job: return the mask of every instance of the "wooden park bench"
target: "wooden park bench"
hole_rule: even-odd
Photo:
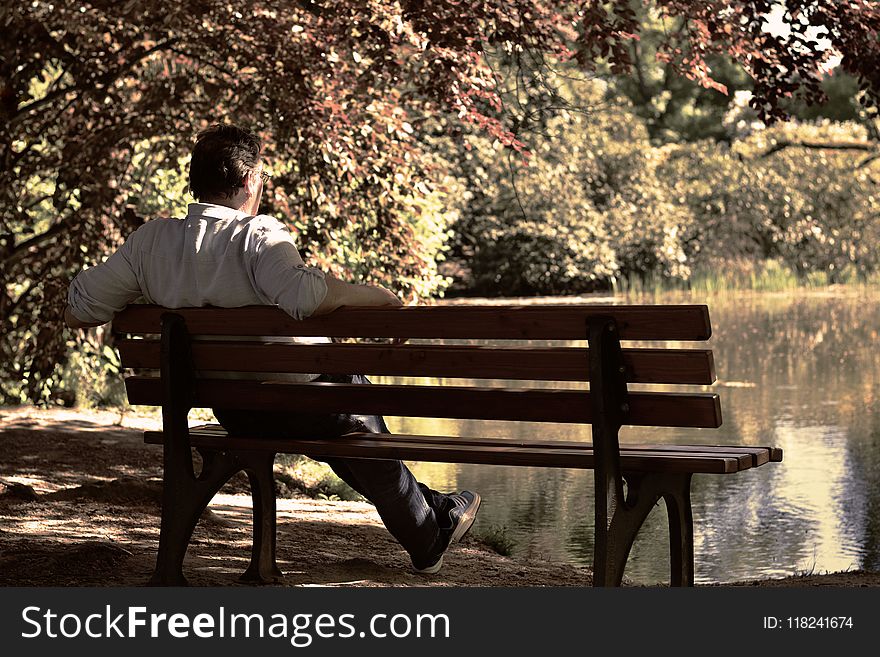
[[[628,391],[627,383],[711,385],[715,380],[712,352],[706,349],[621,348],[621,341],[706,341],[711,335],[708,308],[702,305],[441,306],[386,308],[342,308],[328,315],[296,321],[275,307],[166,309],[135,304],[117,316],[113,322],[123,366],[135,371],[125,379],[130,404],[162,406],[163,432],[145,432],[146,443],[164,444],[164,492],[158,558],[152,584],[185,585],[182,563],[195,524],[215,493],[235,473],[245,470],[252,486],[254,526],[252,560],[242,579],[268,582],[282,576],[276,564],[273,463],[276,453],[293,453],[316,457],[390,458],[419,461],[591,469],[595,471],[594,585],[619,586],[632,542],[651,509],[663,498],[668,512],[672,586],[694,585],[694,559],[690,485],[693,474],[731,474],[783,459],[781,450],[773,447],[664,444],[618,444],[621,425],[718,428],[722,423],[719,395],[705,392]],[[497,438],[354,433],[332,440],[272,440],[229,437],[218,424],[189,429],[186,414],[195,407],[354,413],[399,416],[592,424],[592,443],[543,439],[538,431],[532,441]],[[489,388],[485,382],[454,385],[298,383],[277,380],[282,372],[501,380]],[[393,346],[374,342],[313,344],[266,342],[260,336],[326,336],[336,338],[409,338],[420,342]],[[259,373],[242,380],[211,378],[212,371]],[[510,380],[554,381],[556,386],[513,387]],[[201,454],[203,466],[196,476],[191,447]],[[465,341],[492,341],[490,346],[475,346]],[[579,340],[583,346],[558,346]]]

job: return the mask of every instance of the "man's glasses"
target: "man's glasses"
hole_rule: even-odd
[[[263,183],[264,184],[265,184],[271,179],[271,175],[269,173],[264,170],[260,172],[260,177]]]

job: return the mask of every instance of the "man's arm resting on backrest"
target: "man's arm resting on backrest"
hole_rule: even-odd
[[[75,329],[96,327],[106,323],[107,322],[83,322],[76,318],[72,312],[71,307],[67,305],[64,312],[64,321],[67,326]]]
[[[324,279],[327,286],[327,293],[319,306],[312,313],[312,317],[328,313],[342,306],[402,306],[402,301],[390,291],[380,286],[347,283],[328,275]],[[96,327],[106,323],[102,321],[92,322],[86,322],[79,320],[73,313],[69,304],[64,310],[64,320],[67,326],[75,329]]]
[[[401,306],[402,302],[394,293],[381,286],[347,283],[326,274],[324,280],[327,285],[327,293],[323,300],[311,314],[312,317],[328,313],[342,306]]]

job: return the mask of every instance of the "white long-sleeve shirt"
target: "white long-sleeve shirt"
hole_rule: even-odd
[[[79,273],[69,287],[68,300],[73,316],[85,323],[106,322],[130,303],[141,297],[147,302],[169,308],[211,306],[236,307],[251,305],[276,305],[296,319],[309,317],[328,293],[323,271],[305,266],[288,229],[279,221],[266,215],[251,216],[224,206],[192,202],[184,219],[155,219],[138,228],[115,253],[103,263]]]

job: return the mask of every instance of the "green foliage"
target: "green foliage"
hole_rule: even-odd
[[[828,99],[826,103],[809,106],[795,99],[788,99],[783,104],[794,118],[801,121],[820,121],[824,119],[840,122],[852,121],[857,122],[863,122],[865,117],[862,116],[865,110],[860,107],[858,100],[860,96],[858,80],[840,69],[837,69],[822,79],[822,88]]]
[[[750,100],[753,95],[754,84],[745,67],[727,57],[711,54],[705,58],[713,78],[724,88],[706,87],[697,80],[678,74],[674,61],[663,56],[663,45],[669,32],[682,29],[680,18],[664,16],[643,8],[640,18],[642,29],[639,40],[628,45],[633,65],[630,71],[613,75],[608,66],[601,67],[602,76],[608,80],[612,93],[627,98],[635,114],[642,119],[654,145],[705,140],[729,141],[732,136],[724,118],[733,107],[738,94],[745,93]],[[826,97],[823,103],[809,104],[803,94],[785,95],[779,99],[779,104],[791,118],[803,121],[830,119],[836,121],[864,122],[863,111],[859,104],[859,82],[839,66],[817,80],[817,89]]]
[[[709,269],[724,260],[778,260],[802,278],[825,272],[831,282],[867,277],[880,268],[880,256],[874,246],[880,236],[880,197],[870,167],[856,167],[860,158],[849,152],[798,147],[798,142],[866,143],[865,129],[854,124],[834,124],[826,121],[820,124],[787,123],[759,131],[730,147],[707,142],[668,147],[662,175],[669,180],[674,195],[691,210],[692,222],[682,237],[689,260],[696,269]],[[796,144],[764,155],[781,143]]]
[[[57,370],[58,382],[57,386],[52,386],[56,396],[64,401],[66,405],[73,405],[79,407],[124,407],[127,403],[127,396],[121,377],[121,363],[115,350],[107,345],[103,345],[99,342],[87,339],[76,349],[71,351],[70,357],[63,366]]]
[[[541,143],[527,167],[510,162],[503,152],[484,141],[466,157],[463,169],[468,182],[460,221],[454,226],[457,234],[455,254],[469,267],[472,280],[470,290],[476,294],[521,295],[574,293],[609,287],[615,279],[636,274],[678,278],[688,274],[680,236],[690,219],[686,209],[672,199],[658,169],[662,161],[661,152],[651,147],[646,130],[638,119],[627,112],[611,110],[589,114],[565,113],[548,121],[545,134],[552,136]],[[592,93],[601,94],[594,84]]]
[[[362,501],[363,497],[338,478],[326,464],[312,460],[300,455],[282,455],[277,456],[277,464],[281,467],[275,471],[275,478],[281,494],[285,496],[300,495],[316,499],[351,501]]]
[[[493,525],[484,531],[476,534],[476,538],[499,555],[504,556],[511,556],[516,546],[516,541],[510,537],[506,526]]]
[[[464,185],[460,220],[455,223],[452,256],[462,274],[455,291],[488,296],[519,296],[568,294],[610,288],[621,291],[659,287],[743,286],[764,289],[866,280],[880,269],[880,257],[874,246],[880,236],[880,198],[868,157],[877,151],[869,127],[860,122],[786,122],[765,128],[745,105],[746,97],[739,95],[720,126],[731,133],[731,143],[710,140],[655,146],[641,118],[622,100],[601,109],[612,91],[598,81],[569,84],[570,94],[586,106],[598,108],[587,112],[563,112],[544,121],[543,132],[526,167],[486,140],[470,138],[471,151],[463,151],[457,165]]]
[[[675,61],[662,57],[662,46],[668,33],[682,28],[682,20],[677,17],[664,16],[644,9],[641,20],[643,28],[639,40],[628,44],[634,66],[624,74],[612,75],[610,71],[602,71],[609,82],[611,94],[625,97],[645,126],[652,143],[657,144],[705,139],[722,139],[727,136],[722,120],[736,91],[752,89],[751,81],[745,69],[728,58],[713,54],[706,58],[714,80],[724,86],[724,91],[702,85],[696,80],[677,74]]]

